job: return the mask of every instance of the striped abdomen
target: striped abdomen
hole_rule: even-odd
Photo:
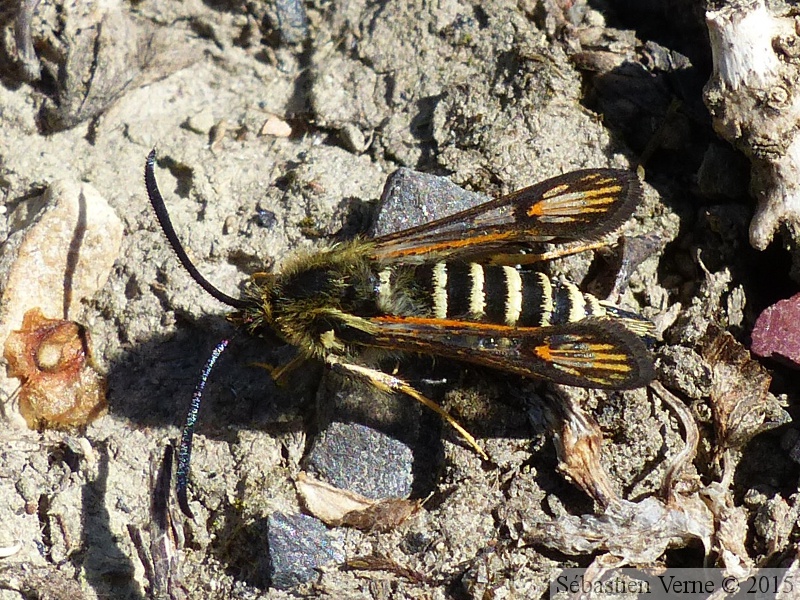
[[[562,324],[589,318],[616,317],[647,323],[643,318],[603,303],[590,294],[582,293],[574,284],[553,282],[545,274],[504,266],[491,266],[462,262],[440,262],[417,266],[394,265],[379,272],[378,305],[383,312],[405,316],[425,316],[440,319],[476,321],[520,327],[537,327]]]

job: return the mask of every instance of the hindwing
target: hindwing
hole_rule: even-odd
[[[493,324],[430,318],[385,316],[372,318],[371,323],[375,326],[367,345],[441,356],[562,384],[592,388],[631,389],[647,385],[655,376],[652,360],[645,342],[624,326],[611,319],[589,319],[578,322],[544,327],[513,327]]]

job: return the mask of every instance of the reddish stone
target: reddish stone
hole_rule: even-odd
[[[764,310],[759,316],[752,332],[752,342],[751,349],[754,354],[764,357],[784,358],[800,367],[800,293],[788,299],[782,300]]]

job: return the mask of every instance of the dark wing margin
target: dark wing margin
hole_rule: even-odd
[[[643,387],[655,378],[652,356],[644,341],[624,326],[609,319],[591,319],[556,326],[520,328],[481,323],[412,317],[377,317],[370,320],[377,327],[366,344],[381,347],[446,357],[521,375],[579,387],[623,390]]]
[[[566,173],[477,206],[431,222],[375,239],[374,256],[379,259],[418,259],[433,256],[445,258],[483,254],[498,251],[509,245],[542,242],[562,242],[597,239],[617,228],[632,215],[643,196],[641,183],[634,172],[615,169],[588,169]]]
[[[518,222],[527,222],[530,229],[535,229],[540,235],[569,239],[594,239],[614,230],[631,216],[642,199],[643,191],[638,177],[634,172],[614,169],[591,169],[571,172],[510,194],[506,197],[515,207],[515,217]]]

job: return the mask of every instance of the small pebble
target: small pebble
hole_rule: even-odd
[[[305,10],[305,4],[299,0],[276,0],[275,4],[281,40],[287,44],[300,44],[308,38],[308,19]]]
[[[285,138],[290,136],[292,132],[292,129],[288,122],[285,121],[274,115],[270,115],[262,126],[259,132],[259,135],[266,136],[280,137]]]
[[[370,233],[375,237],[392,233],[434,220],[487,202],[492,199],[485,195],[467,191],[453,183],[447,178],[418,172],[402,167],[388,177],[376,211],[377,217]]]
[[[271,585],[278,589],[287,590],[318,577],[318,569],[328,564],[344,562],[345,557],[338,534],[329,530],[322,522],[315,518],[300,514],[290,515],[274,513],[268,517],[268,568]]]
[[[333,422],[316,437],[306,459],[307,466],[337,487],[354,491],[368,498],[377,499],[386,497],[403,498],[411,494],[413,478],[412,470],[414,458],[410,448],[402,442],[375,429],[356,423]]]

